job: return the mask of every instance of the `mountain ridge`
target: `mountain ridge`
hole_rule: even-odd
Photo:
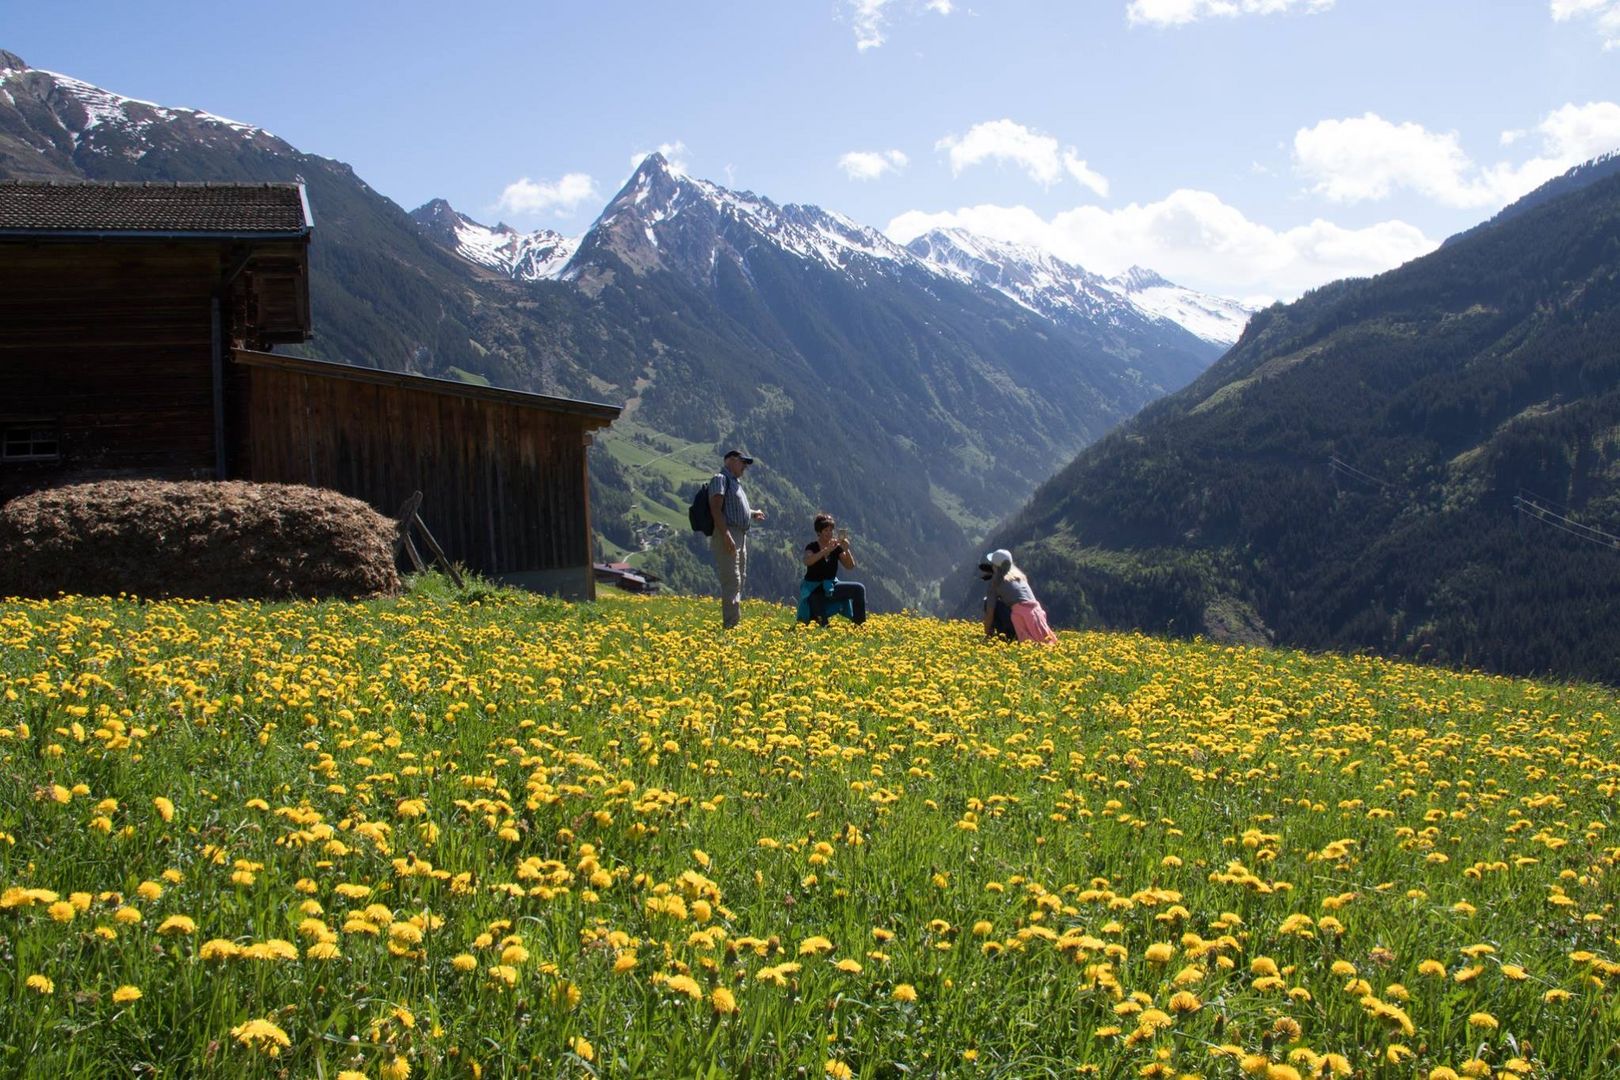
[[[991,541],[1017,550],[1057,622],[1282,643],[1312,649],[1365,650],[1518,674],[1554,674],[1620,682],[1620,643],[1606,601],[1620,589],[1620,558],[1529,507],[1548,507],[1580,527],[1620,535],[1620,319],[1620,172],[1605,159],[1569,172],[1434,252],[1374,278],[1338,281],[1255,315],[1237,345],[1185,388],[1152,404],[1047,481]],[[973,609],[972,591],[959,593],[958,612]]]

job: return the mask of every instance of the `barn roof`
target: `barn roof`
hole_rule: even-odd
[[[232,355],[236,362],[247,366],[273,369],[299,374],[369,383],[454,397],[493,402],[574,415],[582,418],[589,429],[605,426],[621,416],[622,407],[596,402],[531,393],[413,374],[367,368],[336,362],[237,349]]]
[[[148,236],[164,238],[229,238],[293,239],[310,235],[313,223],[303,183],[150,183],[0,180],[0,236],[57,237]]]

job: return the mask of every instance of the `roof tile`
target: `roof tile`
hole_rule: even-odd
[[[60,232],[66,234],[85,232],[174,232],[235,235],[301,234],[309,228],[301,185],[294,183],[127,183],[28,181],[0,181],[0,232]]]

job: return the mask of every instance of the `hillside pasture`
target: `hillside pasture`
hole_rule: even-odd
[[[1614,808],[1620,773],[1611,693],[1350,658],[1068,631],[1053,648],[983,643],[974,625],[878,614],[865,627],[795,628],[786,609],[750,603],[742,629],[723,637],[713,601],[620,599],[579,606],[503,594],[474,603],[417,595],[357,604],[142,603],[74,598],[0,605],[0,1065],[4,1075],[814,1077],[1594,1077],[1620,1071]]]

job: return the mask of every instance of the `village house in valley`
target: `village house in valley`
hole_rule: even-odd
[[[414,492],[423,492],[422,512],[449,558],[496,579],[577,598],[595,596],[586,452],[592,433],[620,415],[617,407],[276,354],[272,348],[311,339],[308,251],[313,222],[303,184],[130,184],[0,181],[0,427],[0,502],[40,487],[121,476],[177,479],[224,478],[304,484],[338,490],[393,516]]]

